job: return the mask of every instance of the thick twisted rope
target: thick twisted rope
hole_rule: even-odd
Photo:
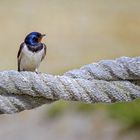
[[[97,63],[90,64],[84,66],[79,69],[67,72],[62,76],[54,76],[46,74],[37,74],[33,72],[26,72],[8,71],[4,71],[0,72],[0,114],[9,113],[14,113],[19,112],[26,109],[31,109],[47,103],[51,103],[55,101],[60,99],[72,101],[79,101],[87,103],[96,103],[101,102],[106,103],[123,102],[132,101],[133,99],[140,98],[140,57],[134,58],[123,57],[115,60],[104,60]]]

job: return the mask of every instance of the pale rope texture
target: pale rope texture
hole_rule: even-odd
[[[46,74],[38,74],[31,72],[4,71],[0,72],[0,114],[10,113],[14,113],[19,112],[26,109],[31,109],[47,103],[52,103],[52,102],[60,99],[72,101],[79,101],[87,103],[96,103],[101,102],[106,103],[123,102],[132,101],[133,99],[140,98],[140,57],[134,58],[122,57],[115,60],[104,60],[97,63],[90,64],[84,66],[79,69],[67,72],[62,76],[54,76]]]

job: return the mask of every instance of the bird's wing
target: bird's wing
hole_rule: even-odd
[[[22,55],[22,50],[24,46],[24,44],[23,42],[20,46],[17,56],[18,64],[18,71],[20,71],[20,63]]]
[[[44,50],[44,54],[42,56],[41,61],[45,58],[46,54],[46,52],[47,48],[45,44],[43,44]]]

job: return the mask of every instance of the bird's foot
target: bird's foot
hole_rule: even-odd
[[[35,71],[36,74],[40,74],[42,72],[38,72],[37,68]]]

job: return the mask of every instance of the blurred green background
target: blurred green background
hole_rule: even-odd
[[[62,74],[66,71],[74,68],[78,68],[83,65],[105,59],[113,59],[122,56],[127,56],[134,57],[140,55],[140,0],[56,0],[0,0],[0,66],[1,70],[6,70],[17,69],[16,55],[20,45],[27,33],[34,31],[38,31],[42,33],[46,33],[47,37],[43,40],[48,47],[46,60],[41,65],[39,71],[54,74]],[[34,110],[28,111],[13,115],[4,115],[0,116],[1,129],[0,136],[4,140],[19,139],[24,140],[39,139],[43,140],[50,139],[52,140],[57,138],[59,140],[68,139],[79,140],[90,140],[94,139],[103,140],[123,140],[127,139],[138,140],[140,139],[139,130],[140,132],[140,108],[139,110],[140,101],[138,100],[131,103],[121,103],[109,105],[97,104],[99,105],[91,105],[69,102],[68,103],[60,101],[48,106],[44,106]],[[119,132],[123,132],[124,136]]]

